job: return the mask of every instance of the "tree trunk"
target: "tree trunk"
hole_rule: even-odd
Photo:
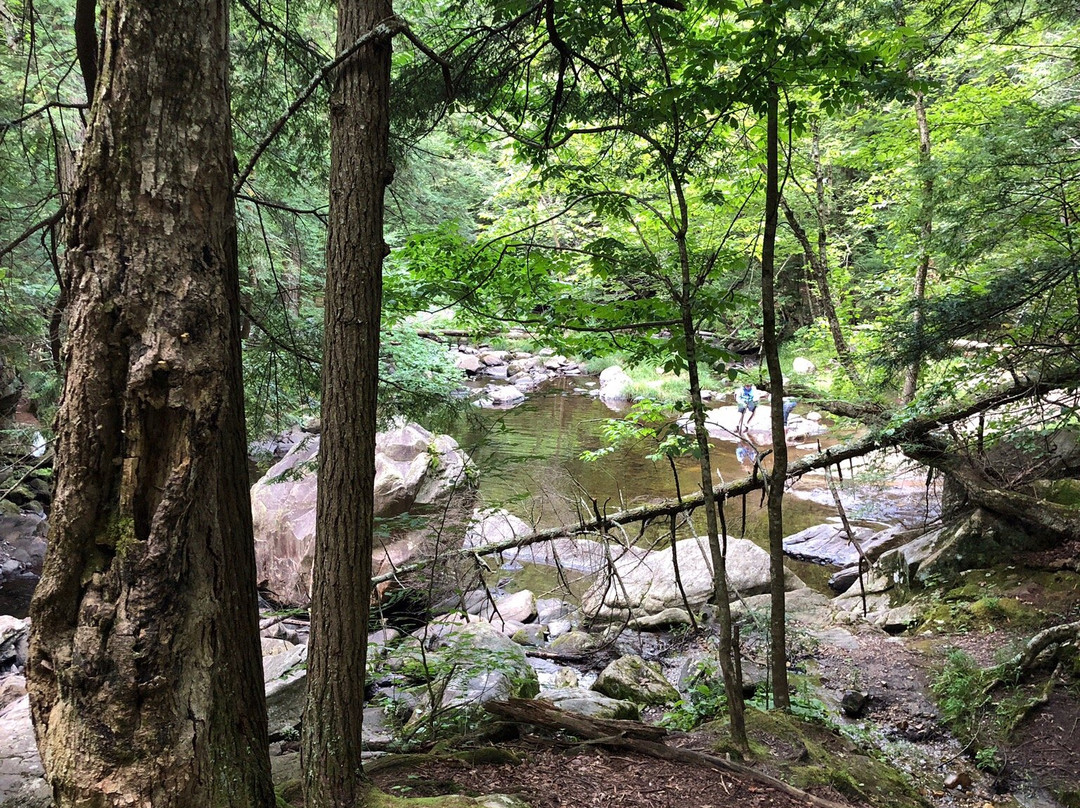
[[[217,0],[110,0],[102,11],[104,42],[89,129],[68,221],[67,286],[70,292],[66,380],[58,418],[56,491],[45,570],[33,601],[29,686],[39,748],[58,808],[121,806],[206,808],[274,805],[268,761],[242,396],[235,227],[230,175],[233,160],[228,87],[228,4]]]
[[[676,235],[681,281],[676,301],[680,308],[686,362],[688,371],[690,402],[698,454],[709,547],[713,568],[713,602],[716,607],[719,627],[719,660],[724,680],[733,743],[744,752],[749,751],[744,718],[745,709],[741,682],[738,675],[735,656],[740,651],[735,647],[726,570],[726,538],[720,535],[712,476],[709,440],[704,403],[702,398],[696,346],[697,330],[693,320],[693,284],[691,279],[689,250],[687,246],[688,210],[681,178],[670,164],[669,169],[679,206],[680,225]]]
[[[331,186],[325,298],[325,324],[316,545],[313,573],[307,700],[303,726],[304,783],[307,808],[353,808],[365,804],[369,787],[360,764],[373,536],[376,401],[383,259],[387,251],[383,236],[384,191],[393,174],[388,155],[391,41],[389,35],[362,49],[337,70],[331,101]],[[393,14],[389,0],[339,0],[337,47],[340,53]]]
[[[811,273],[814,279],[838,360],[857,392],[863,388],[859,378],[850,349],[845,339],[832,297],[828,279],[828,269],[823,258],[827,253],[820,241],[823,231],[819,230],[819,250],[816,255],[805,231],[801,226],[794,212],[782,197],[780,202],[788,224],[803,250],[804,256],[811,267]]]
[[[916,91],[914,106],[919,137],[919,167],[922,178],[919,219],[920,228],[919,241],[919,255],[913,293],[914,307],[912,315],[916,345],[921,345],[923,330],[923,304],[925,299],[927,278],[930,262],[930,242],[933,231],[933,203],[934,181],[930,164],[931,152],[931,142],[924,95],[921,91]],[[917,389],[920,372],[921,358],[916,357],[906,372],[901,400],[906,404],[913,400]]]
[[[773,459],[767,490],[767,508],[771,583],[770,654],[775,706],[780,709],[791,709],[786,662],[786,608],[784,579],[783,526],[783,500],[788,461],[783,416],[783,378],[779,357],[776,322],[775,279],[775,247],[780,199],[779,178],[778,90],[774,82],[770,81],[766,124],[766,183],[765,216],[762,244],[762,280],[763,350],[768,370],[771,394],[770,406]]]

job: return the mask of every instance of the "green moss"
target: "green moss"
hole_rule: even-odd
[[[477,804],[476,800],[472,798],[458,795],[418,798],[397,797],[372,788],[363,804],[364,808],[475,808]]]
[[[133,518],[129,515],[114,513],[107,523],[103,535],[103,541],[98,542],[105,546],[111,547],[120,558],[126,558],[135,549],[145,544],[136,538]]]
[[[1056,504],[1071,508],[1080,508],[1080,481],[1068,479],[1051,481],[1040,481],[1036,485],[1037,493],[1044,498]]]
[[[783,780],[803,789],[823,785],[832,787],[848,798],[861,804],[891,808],[923,808],[926,803],[900,772],[864,753],[848,739],[818,721],[806,721],[781,712],[764,712],[749,707],[746,712],[746,724],[753,756],[766,765],[777,769],[776,774]],[[714,726],[721,734],[721,748],[730,742],[726,735],[726,727],[717,722]]]
[[[1066,808],[1080,808],[1080,786],[1074,787],[1053,790],[1054,797]]]

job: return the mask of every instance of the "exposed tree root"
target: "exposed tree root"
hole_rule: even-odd
[[[1017,655],[998,666],[999,676],[991,685],[991,687],[1003,682],[1009,673],[1016,673],[1022,676],[1041,664],[1040,656],[1052,646],[1057,646],[1054,650],[1055,654],[1060,653],[1062,646],[1069,643],[1080,644],[1080,621],[1057,625],[1040,632],[1031,638]]]
[[[587,718],[558,710],[552,703],[541,700],[514,699],[486,703],[485,708],[495,715],[515,723],[529,724],[550,729],[568,731],[590,743],[629,750],[661,759],[701,766],[737,774],[820,808],[847,808],[843,804],[820,798],[753,769],[717,756],[697,751],[667,746],[661,741],[667,733],[665,729],[632,721]]]

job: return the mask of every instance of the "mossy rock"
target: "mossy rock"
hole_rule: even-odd
[[[804,721],[794,716],[779,712],[765,712],[749,707],[746,711],[746,724],[752,755],[769,768],[774,768],[781,779],[803,789],[823,785],[831,787],[855,802],[879,808],[924,808],[927,804],[910,782],[896,769],[864,753],[849,740],[822,723]],[[721,751],[725,751],[731,739],[717,721],[711,728],[722,731]]]
[[[1053,793],[1055,798],[1066,808],[1080,808],[1080,786],[1061,789],[1055,789]]]
[[[1036,495],[1056,504],[1075,509],[1080,509],[1080,480],[1070,479],[1061,479],[1059,480],[1039,480],[1034,485]]]

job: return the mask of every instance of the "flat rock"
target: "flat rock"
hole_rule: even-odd
[[[842,525],[837,521],[814,526],[784,538],[783,543],[785,554],[797,559],[819,564],[826,564],[841,567],[857,564],[859,560],[859,551],[850,540]],[[853,525],[852,530],[856,540],[861,546],[877,533],[874,529]]]

